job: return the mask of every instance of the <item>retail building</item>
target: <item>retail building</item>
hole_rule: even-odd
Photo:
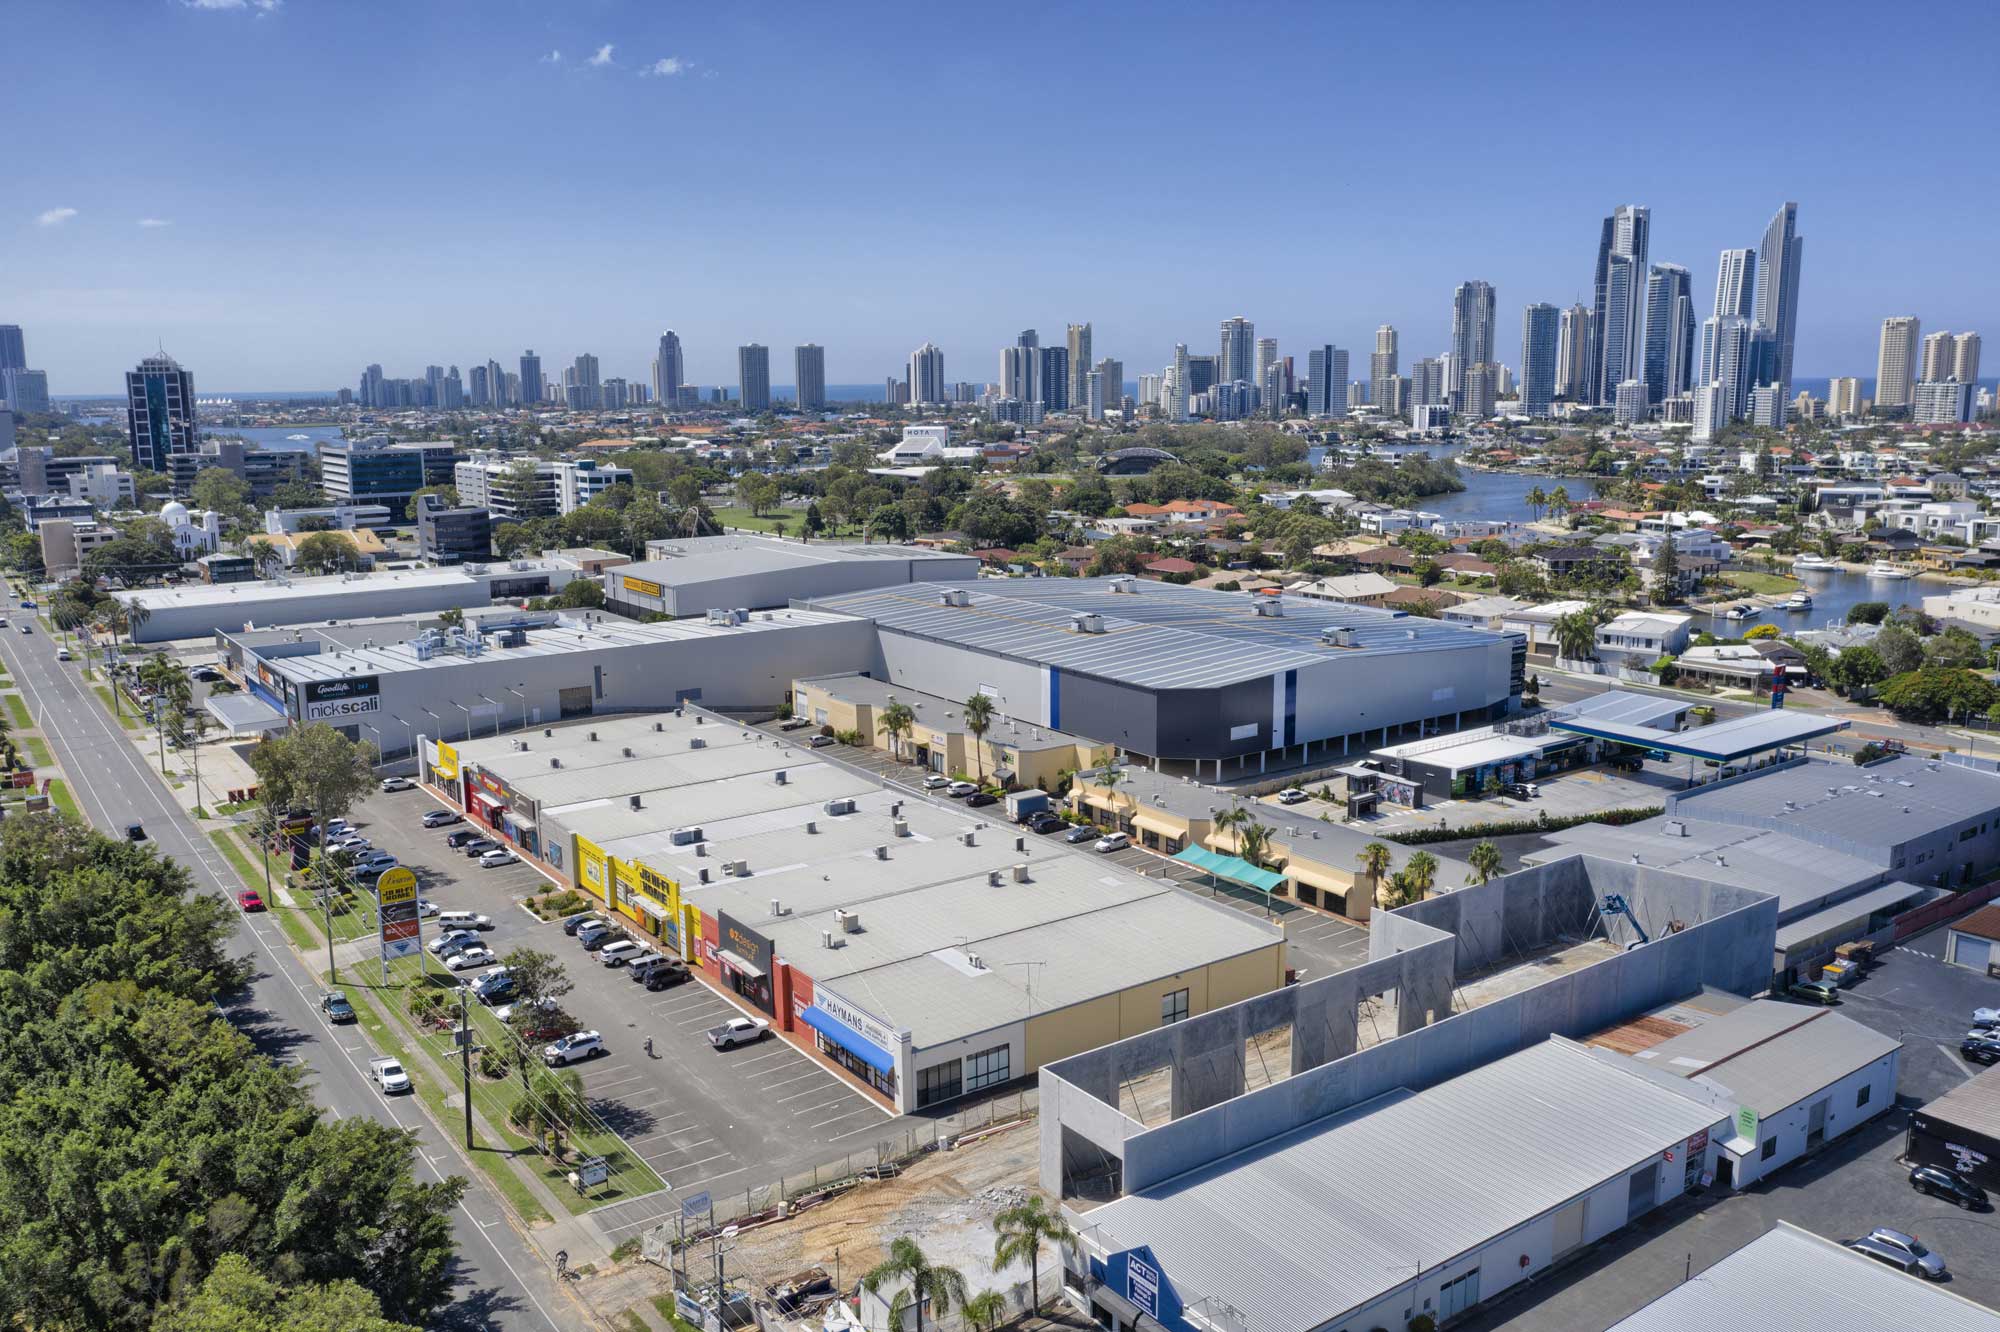
[[[2000,1191],[2000,1064],[1986,1070],[1911,1113],[1905,1153],[1914,1163],[1932,1165],[1956,1172],[1974,1184],[1990,1191]]]
[[[725,536],[650,541],[646,560],[617,570],[604,579],[608,608],[634,618],[650,613],[678,618],[704,613],[713,608],[759,609],[789,605],[796,600],[935,579],[977,577],[979,565],[974,557],[907,545],[811,543],[734,532]]]

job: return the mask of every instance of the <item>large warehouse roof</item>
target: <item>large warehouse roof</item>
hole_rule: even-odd
[[[1938,830],[1989,816],[2000,803],[2000,777],[1978,769],[1905,755],[1857,768],[1844,763],[1811,763],[1762,775],[1757,780],[1694,790],[1674,797],[1671,810],[1696,818],[1779,826],[1832,836],[1850,843],[1888,848]]]
[[[1871,885],[1884,874],[1882,866],[1836,849],[1779,831],[1687,818],[1661,816],[1621,827],[1591,821],[1545,835],[1551,850],[1527,852],[1525,861],[1538,864],[1580,853],[1662,869],[1772,894],[1779,899],[1780,923],[1822,906],[1828,898],[1858,885]]]
[[[1774,1228],[1616,1324],[1608,1332],[1825,1332],[1836,1327],[1842,1332],[2000,1332],[2000,1314],[1923,1280],[1897,1271],[1780,1220]]]
[[[1848,721],[1817,714],[1774,710],[1755,713],[1684,732],[1664,732],[1647,725],[1583,717],[1555,717],[1549,722],[1553,728],[1575,734],[1618,741],[1715,762],[1728,762],[1846,729]]]
[[[1132,579],[1007,580],[1004,592],[993,592],[994,582],[928,583],[811,599],[812,607],[868,618],[888,629],[1014,658],[1153,688],[1214,687],[1335,660],[1374,659],[1413,652],[1481,647],[1497,641],[1489,632],[1374,608],[1287,598],[1281,615],[1258,614],[1256,596]],[[1103,633],[1078,633],[1072,627],[1073,615],[1102,616]],[[1324,631],[1352,630],[1352,647],[1323,642]],[[967,605],[951,605],[951,592],[963,592]]]
[[[1648,1162],[1715,1123],[1715,1111],[1605,1056],[1561,1038],[1552,1039],[1418,1093],[1388,1095],[1090,1212],[1089,1223],[1109,1251],[1147,1245],[1184,1300],[1218,1297],[1241,1311],[1245,1332],[1307,1332],[1371,1302],[1425,1272]]]
[[[192,583],[171,587],[138,589],[113,594],[123,603],[153,612],[178,608],[242,606],[250,620],[259,604],[291,601],[302,597],[329,598],[354,606],[383,591],[421,587],[454,587],[482,581],[474,576],[467,565],[444,568],[422,568],[371,573],[292,578],[286,581],[258,581],[220,584]],[[334,618],[340,611],[330,602],[327,618]]]

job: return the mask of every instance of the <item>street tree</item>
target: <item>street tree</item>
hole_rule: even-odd
[[[256,1271],[242,1253],[225,1253],[194,1294],[165,1309],[152,1323],[153,1332],[321,1332],[422,1332],[417,1326],[384,1317],[379,1298],[358,1283],[346,1280],[319,1284],[283,1285]]]
[[[1031,1271],[1030,1310],[1039,1311],[1039,1258],[1044,1244],[1062,1245],[1075,1243],[1077,1236],[1057,1212],[1050,1209],[1041,1194],[1030,1194],[1023,1203],[1004,1209],[995,1216],[993,1224],[996,1232],[993,1267],[996,1272],[1025,1260]]]
[[[325,573],[357,570],[360,566],[359,552],[352,539],[344,532],[325,531],[311,533],[298,542],[292,567],[304,573]]]

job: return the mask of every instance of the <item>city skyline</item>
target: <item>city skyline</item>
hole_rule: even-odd
[[[646,384],[660,328],[686,339],[685,383],[733,384],[737,346],[825,345],[829,383],[878,383],[927,340],[955,367],[990,365],[1006,326],[1092,325],[1091,362],[1108,354],[1148,373],[1240,312],[1286,351],[1369,346],[1379,324],[1400,330],[1404,363],[1448,350],[1451,290],[1474,274],[1497,288],[1501,361],[1519,361],[1511,329],[1527,304],[1592,305],[1590,253],[1602,217],[1628,200],[1651,208],[1650,260],[1688,267],[1698,314],[1713,310],[1716,254],[1757,243],[1774,206],[1796,199],[1814,241],[1793,360],[1798,378],[1868,372],[1882,318],[1914,309],[1933,327],[1979,327],[2000,296],[2000,277],[1921,238],[1979,232],[1995,188],[1983,182],[1897,199],[1890,231],[1881,198],[1834,184],[1819,144],[1878,160],[1898,147],[1888,123],[1832,80],[1805,80],[1760,114],[1760,140],[1793,152],[1729,153],[1741,91],[1728,68],[1690,65],[1674,125],[1577,124],[1565,109],[1593,89],[1609,96],[1624,40],[1607,17],[1462,11],[1445,51],[1390,12],[1290,10],[1284,44],[1214,51],[1116,5],[1077,15],[1067,42],[1051,46],[1003,29],[967,50],[883,49],[873,26],[840,14],[656,13],[636,4],[473,16],[450,4],[399,15],[392,43],[376,13],[297,2],[272,10],[132,6],[106,31],[81,34],[70,6],[26,0],[9,19],[21,49],[88,49],[110,95],[79,103],[56,62],[28,62],[15,76],[22,103],[66,108],[35,127],[35,151],[18,156],[0,234],[19,261],[0,274],[0,319],[32,326],[55,394],[113,393],[136,358],[164,343],[219,391],[334,389],[372,362],[415,376],[428,364],[510,362],[529,346],[558,366],[589,348],[610,376]],[[1182,114],[1190,79],[1241,89],[1241,116],[1260,124],[1349,126],[1283,189],[1255,199],[1263,245],[1213,270],[1190,262],[1241,222],[1242,201],[1136,165],[1161,123],[1184,123],[1175,141],[1189,164],[1241,146],[1233,132]],[[985,128],[999,108],[1068,101],[1081,86],[1098,141],[1125,143],[1133,162],[1081,192],[995,189],[1011,171],[1048,165],[1030,145],[990,144]],[[1946,50],[1895,29],[1870,42],[1871,79],[1904,87],[1910,114],[1964,114],[1963,98],[1990,84],[1972,44]],[[328,162],[355,160],[357,147],[482,122],[508,126],[517,171],[451,150],[428,158],[421,191],[364,170],[356,188],[329,188]],[[1444,142],[1497,103],[1530,129],[1521,145],[1461,168],[1443,186],[1409,159],[1382,161],[1359,130],[1389,105],[1400,141]],[[1803,26],[1717,8],[1748,48],[1775,42],[1808,65],[1850,58],[1837,13]],[[877,143],[968,168],[928,173],[921,187],[854,176],[855,155]],[[229,98],[134,100],[158,62],[232,90]],[[669,118],[686,157],[642,166],[625,126]],[[802,104],[816,107],[804,154],[774,152]],[[152,142],[190,146],[132,161],[130,126],[143,117]],[[841,72],[893,59],[900,76],[879,87]],[[1328,59],[1370,51],[1335,83],[1318,76]],[[933,93],[937,114],[908,124],[908,96]],[[1574,75],[1535,87],[1521,61]],[[1426,70],[1422,99],[1400,86],[1414,65]],[[1073,397],[1084,359],[1069,355]]]

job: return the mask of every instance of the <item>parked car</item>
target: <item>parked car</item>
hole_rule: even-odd
[[[1514,782],[1506,785],[1504,791],[1509,797],[1520,800],[1526,800],[1538,798],[1540,794],[1539,787],[1533,783]]]
[[[516,994],[518,987],[511,974],[503,967],[497,967],[482,974],[471,983],[470,990],[473,998],[484,1004],[493,1005],[512,998]],[[553,1006],[554,1000],[544,1000],[546,1004]]]
[[[1309,798],[1308,793],[1298,788],[1287,788],[1278,792],[1278,799],[1281,804],[1290,805],[1301,803]]]
[[[999,797],[984,791],[976,791],[965,798],[966,807],[973,808],[990,806],[998,803]]]
[[[1789,996],[1803,1002],[1830,1005],[1839,1004],[1839,985],[1821,979],[1794,983],[1787,992]]]
[[[443,956],[446,949],[470,945],[479,941],[479,936],[473,929],[460,928],[445,930],[431,940],[426,949],[436,956]]]
[[[333,817],[324,822],[324,834],[329,838],[348,834],[356,831],[354,825],[344,817]]]
[[[1949,1201],[1968,1210],[1978,1211],[1986,1208],[1988,1201],[1985,1191],[1952,1171],[1929,1165],[1919,1165],[1910,1171],[1909,1182],[1917,1191]]]
[[[351,1023],[357,1020],[356,1012],[343,992],[336,990],[323,993],[321,1000],[322,1011],[330,1022],[338,1024]]]
[[[463,815],[456,811],[445,809],[437,809],[427,812],[422,819],[422,826],[426,828],[438,828],[463,821]]]
[[[428,918],[437,916],[441,913],[441,909],[437,904],[426,898],[420,898],[418,904],[420,918]]]
[[[212,667],[198,667],[190,673],[192,680],[202,683],[218,683],[225,678],[220,671]],[[0,625],[4,625],[4,619],[0,619]]]
[[[649,992],[663,991],[691,980],[691,973],[685,965],[677,963],[669,966],[648,968],[643,974],[643,986]]]
[[[808,740],[809,747],[816,748],[829,746],[835,743],[833,737],[822,735],[815,735]]]
[[[617,931],[608,925],[587,926],[579,930],[576,938],[585,951],[594,952],[619,936]]]
[[[519,857],[506,848],[497,848],[484,852],[479,858],[479,865],[483,868],[501,867],[518,862]]]
[[[686,979],[687,968],[685,962],[658,954],[652,954],[630,964],[629,976],[634,982],[643,984],[655,973],[668,970],[683,972],[681,979]]]
[[[785,720],[780,724],[780,730],[787,732],[795,731],[809,726],[813,723],[809,719],[801,717],[793,717]]]
[[[1044,812],[1031,817],[1025,826],[1032,832],[1039,835],[1045,835],[1060,830],[1066,826],[1063,819],[1051,812]]]
[[[445,958],[445,964],[449,970],[456,972],[493,962],[496,956],[491,949],[482,944],[472,944],[453,953]]]
[[[1635,772],[1642,771],[1644,766],[1644,759],[1639,754],[1618,754],[1607,760],[1607,766],[1614,770]]]
[[[1097,829],[1090,825],[1085,824],[1073,825],[1063,839],[1066,843],[1075,844],[1093,840],[1099,835]]]
[[[945,793],[949,798],[960,799],[975,793],[979,789],[973,782],[959,780],[949,782],[944,788]]]
[[[239,908],[244,912],[260,912],[265,910],[265,904],[257,891],[245,889],[238,892],[236,898]]]
[[[447,911],[440,913],[438,922],[441,928],[449,930],[476,931],[492,930],[496,926],[492,918],[485,914],[463,911]]]
[[[357,869],[395,868],[400,862],[393,854],[382,850],[369,850],[357,859]]]
[[[399,1062],[392,1058],[382,1057],[369,1060],[370,1078],[379,1086],[386,1096],[408,1092],[412,1089],[411,1081]]]
[[[380,784],[380,790],[384,793],[400,792],[415,789],[415,784],[410,778],[399,776],[392,776],[382,780]]]
[[[769,1024],[766,1020],[743,1017],[735,1017],[704,1033],[712,1047],[719,1051],[760,1041],[768,1034]]]
[[[20,632],[24,635],[32,635],[33,631],[32,624],[24,622],[20,627]]]
[[[561,1067],[573,1062],[598,1056],[607,1053],[602,1037],[597,1031],[580,1031],[561,1038],[545,1047],[543,1054],[544,1062],[551,1067]]]
[[[1948,1273],[1944,1259],[1912,1236],[1886,1227],[1877,1227],[1865,1235],[1846,1242],[1846,1247],[1905,1272],[1935,1281],[1944,1279]]]
[[[590,912],[586,912],[567,917],[563,922],[563,930],[565,934],[574,937],[583,926],[592,922],[605,924],[600,917]]]
[[[357,832],[330,839],[325,845],[325,849],[330,853],[344,852],[354,856],[357,861],[365,858],[365,853],[375,850],[370,840]]]
[[[517,1016],[524,1016],[530,1006],[525,1001],[505,1004],[494,1010],[494,1016],[504,1023],[511,1023]],[[552,998],[544,998],[536,1002],[531,1006],[543,1014],[553,1014],[559,1010],[559,1004]]]
[[[1972,1015],[1972,1024],[1979,1026],[2000,1026],[2000,1008],[1983,1007],[1975,1009]]]
[[[468,858],[477,858],[490,851],[500,849],[501,844],[497,840],[481,836],[476,837],[462,845],[461,850]]]
[[[447,835],[445,842],[446,846],[452,849],[461,850],[470,842],[480,839],[482,835],[476,830],[468,828],[457,830]]]
[[[1971,1036],[1961,1042],[1960,1050],[1961,1056],[1974,1063],[1990,1065],[2000,1060],[2000,1036],[1990,1035],[1986,1036]]]
[[[926,790],[933,790],[945,787],[951,784],[951,779],[943,774],[933,772],[926,775],[921,783]]]
[[[627,939],[608,943],[598,950],[597,956],[600,963],[606,967],[615,968],[642,958],[647,951],[642,945]]]
[[[1100,853],[1107,853],[1119,851],[1128,848],[1131,844],[1129,836],[1122,832],[1113,832],[1100,837],[1094,844],[1094,850]]]

